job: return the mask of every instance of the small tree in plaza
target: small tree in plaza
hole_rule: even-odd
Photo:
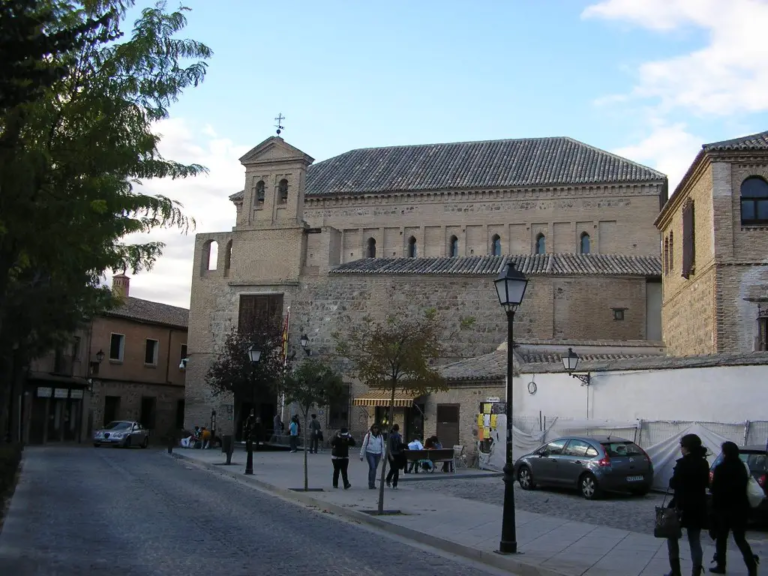
[[[345,390],[342,377],[321,361],[309,359],[300,364],[292,373],[288,373],[281,382],[281,391],[285,396],[286,403],[297,403],[304,421],[303,433],[304,453],[304,491],[309,490],[308,475],[307,447],[309,414],[313,407],[326,406],[332,403],[343,395]]]
[[[260,321],[253,324],[253,328],[241,331],[234,329],[228,334],[221,350],[206,374],[206,382],[214,396],[230,392],[236,399],[248,401],[255,405],[260,392],[271,392],[276,394],[285,373],[287,362],[283,355],[283,338],[280,318],[264,318]],[[250,350],[257,350],[261,353],[257,362],[251,361]]]
[[[430,308],[421,317],[389,316],[382,322],[376,322],[368,316],[361,324],[353,327],[346,335],[334,334],[338,353],[351,362],[354,376],[371,388],[385,389],[390,393],[389,411],[389,423],[393,422],[395,396],[397,392],[411,393],[417,396],[445,388],[445,382],[432,363],[443,355],[444,330],[438,321],[436,311]],[[387,441],[383,457],[378,504],[378,513],[383,515],[384,499],[384,484],[389,447]],[[472,324],[472,319],[461,319],[460,329]]]

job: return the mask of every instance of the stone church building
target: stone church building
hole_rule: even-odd
[[[332,335],[368,315],[381,318],[390,313],[414,315],[435,307],[448,330],[455,328],[463,317],[475,318],[473,326],[448,343],[444,364],[492,354],[506,338],[506,320],[491,283],[509,257],[531,280],[515,321],[515,345],[525,347],[528,354],[551,354],[570,345],[586,347],[595,355],[657,354],[661,352],[661,267],[659,233],[653,223],[667,199],[667,178],[659,172],[569,138],[543,138],[359,149],[319,162],[277,137],[270,137],[240,158],[245,170],[244,189],[230,197],[235,209],[233,230],[196,236],[189,330],[189,357],[186,380],[186,425],[207,420],[215,408],[223,429],[237,428],[244,406],[235,398],[211,397],[203,380],[227,333],[259,310],[285,315],[290,307],[289,347],[300,352],[299,337],[306,333],[313,356],[332,358]],[[487,395],[478,378],[468,390],[398,400],[398,415],[409,437],[440,431],[449,446],[459,421],[475,418],[477,402]],[[354,381],[344,404],[322,410],[319,420],[331,430],[347,423],[357,433],[384,416],[381,397]],[[278,401],[269,398],[256,409],[270,423]]]

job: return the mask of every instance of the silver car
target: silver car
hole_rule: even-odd
[[[142,448],[147,448],[149,443],[149,430],[143,427],[140,423],[132,421],[112,421],[102,429],[94,431],[93,442],[94,447],[99,447],[103,444],[109,444],[126,448],[133,446],[139,446]]]
[[[559,438],[520,458],[515,464],[515,476],[523,489],[530,490],[538,486],[577,488],[586,499],[594,499],[606,491],[630,492],[637,495],[646,495],[651,489],[654,474],[652,462],[644,450],[632,441],[611,436],[573,437]]]

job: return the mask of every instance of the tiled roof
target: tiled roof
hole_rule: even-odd
[[[464,380],[503,380],[506,378],[507,362],[507,353],[506,346],[493,352],[482,356],[464,359],[441,367],[439,371],[442,376],[447,380],[451,381]]]
[[[660,355],[640,356],[609,360],[588,360],[580,362],[578,372],[594,372],[636,370],[653,370],[697,368],[731,366],[768,365],[768,352],[752,352],[743,354],[723,354],[696,356],[678,357]],[[520,371],[524,373],[541,373],[564,372],[563,362],[557,363],[535,363],[525,364],[520,367]]]
[[[189,310],[184,308],[177,307],[132,297],[128,297],[121,306],[107,312],[108,316],[123,318],[138,321],[164,325],[182,328],[188,328],[188,322]]]
[[[373,148],[353,150],[310,166],[307,171],[305,195],[309,197],[336,194],[355,194],[478,188],[636,182],[666,182],[666,175],[650,168],[567,137],[552,137]],[[232,201],[242,199],[243,191],[229,196]]]
[[[702,147],[704,151],[724,151],[747,150],[768,150],[768,131],[728,140],[706,144]]]
[[[432,258],[365,258],[343,264],[332,270],[332,274],[383,274],[406,275],[422,274],[431,275],[497,275],[509,259],[514,261],[516,268],[527,275],[584,275],[661,276],[661,263],[658,257],[625,256],[594,254],[555,254],[537,255],[496,256],[474,256],[459,258],[442,257]]]
[[[629,359],[649,357],[654,357],[658,358],[660,354],[639,353],[635,354],[631,353],[599,354],[585,354],[579,354],[580,362],[590,362],[609,361]],[[562,360],[563,354],[554,352],[532,352],[528,353],[524,351],[520,353],[521,360],[526,364],[544,364],[549,363],[562,365]]]

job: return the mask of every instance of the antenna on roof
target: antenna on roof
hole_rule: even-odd
[[[281,133],[284,128],[282,125],[282,121],[286,118],[281,114],[283,113],[279,113],[278,117],[274,118],[277,122],[278,123],[274,126],[277,128],[276,132],[278,136],[279,137]]]

